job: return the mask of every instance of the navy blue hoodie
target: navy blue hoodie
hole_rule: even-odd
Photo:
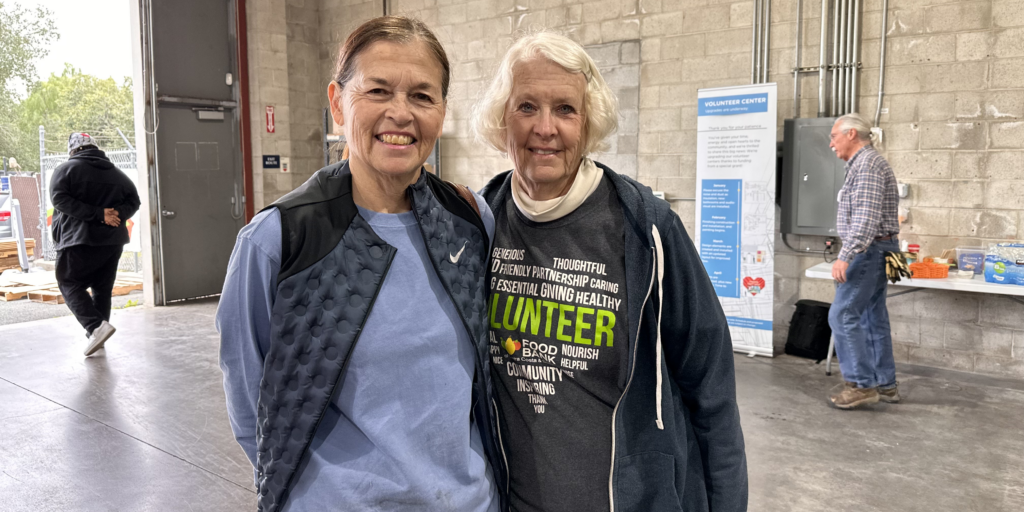
[[[692,242],[679,219],[667,202],[655,198],[649,188],[598,164],[615,186],[625,219],[626,284],[629,321],[629,377],[622,396],[613,413],[611,470],[608,487],[612,512],[737,512],[747,510],[748,485],[744,444],[736,400],[734,366],[730,334],[723,310]],[[511,170],[495,177],[481,192],[493,211],[502,207],[511,192]]]

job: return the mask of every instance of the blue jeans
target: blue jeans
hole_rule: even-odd
[[[864,251],[856,255],[846,271],[846,283],[837,284],[835,299],[829,311],[829,320],[842,373],[845,380],[865,388],[883,387],[888,389],[896,384],[895,366],[886,297],[887,285],[884,251],[898,251],[898,242],[894,239],[874,242]]]

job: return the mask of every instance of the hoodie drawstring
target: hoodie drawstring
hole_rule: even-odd
[[[652,232],[655,248],[658,282],[657,294],[658,300],[658,309],[656,331],[657,332],[656,343],[656,422],[658,429],[664,430],[664,426],[662,412],[663,388],[662,357],[661,319],[663,298],[662,291],[662,285],[664,274],[664,257],[661,237],[656,225],[652,227]]]

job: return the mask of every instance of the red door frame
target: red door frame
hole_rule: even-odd
[[[250,119],[247,29],[246,0],[236,0],[237,59],[238,65],[240,127],[241,131],[241,148],[243,167],[243,182],[245,218],[247,223],[251,220],[254,214],[253,209],[254,202]]]

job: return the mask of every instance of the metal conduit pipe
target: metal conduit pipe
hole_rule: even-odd
[[[886,49],[887,26],[888,0],[883,0],[882,5],[881,39],[880,44],[880,67],[879,74],[878,97],[874,122],[874,126],[879,127],[880,118],[884,93],[884,81],[885,71]]]
[[[759,83],[760,77],[760,65],[761,61],[760,57],[761,39],[761,35],[760,31],[761,25],[761,10],[762,0],[754,0],[754,7],[752,43],[752,73],[751,80],[754,84]]]
[[[840,0],[833,0],[833,6],[832,19],[833,23],[832,38],[832,67],[831,86],[830,109],[830,117],[835,117],[837,113],[838,95],[838,74],[839,52],[838,36],[839,32],[839,16]]]
[[[795,53],[795,62],[793,74],[794,86],[794,119],[800,117],[800,74],[799,69],[801,65],[802,35],[802,0],[797,0],[796,9],[796,21],[797,25],[796,30]]]
[[[849,38],[849,0],[841,0],[840,27],[840,57],[838,105],[837,115],[846,115],[847,101],[847,84],[848,62]]]
[[[842,39],[841,56],[842,66],[840,70],[840,114],[845,115],[848,111],[849,89],[848,89],[850,38],[850,24],[851,20],[850,11],[850,6],[853,0],[843,0],[843,9],[841,23]]]
[[[770,45],[771,21],[771,0],[763,0],[763,5],[762,10],[764,14],[763,28],[762,61],[762,76],[761,83],[769,83],[769,67]]]
[[[847,32],[847,37],[846,82],[845,89],[846,93],[845,97],[846,109],[846,113],[852,112],[852,75],[855,64],[853,60],[853,49],[855,37],[853,32],[854,2],[857,0],[848,0],[848,15],[846,28]]]
[[[846,86],[846,75],[848,71],[847,65],[848,37],[848,8],[849,0],[841,0],[840,5],[840,13],[838,40],[839,42],[839,62],[837,105],[837,113],[839,116],[846,114],[846,99],[847,95]]]
[[[852,56],[851,60],[852,66],[851,70],[850,93],[850,112],[857,112],[859,107],[858,78],[859,72],[860,58],[861,33],[860,20],[861,0],[854,0],[853,15],[853,29]]]
[[[819,59],[819,80],[818,103],[818,117],[826,117],[828,113],[826,99],[827,65],[828,21],[827,15],[828,11],[829,0],[821,0],[821,21]]]

